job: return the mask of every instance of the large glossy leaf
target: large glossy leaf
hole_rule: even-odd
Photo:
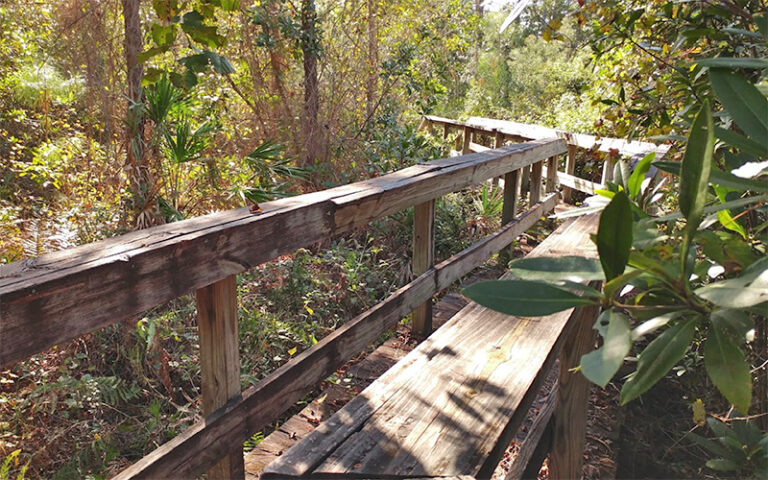
[[[651,162],[655,159],[656,153],[652,152],[644,157],[637,165],[629,178],[627,183],[629,194],[634,199],[639,193],[644,179],[651,166]]]
[[[593,299],[581,297],[565,289],[542,282],[519,280],[499,280],[495,281],[478,282],[464,289],[462,293],[472,300],[490,309],[511,315],[528,316],[544,316],[575,307],[592,305],[597,302]]]
[[[750,405],[752,390],[750,368],[745,359],[744,353],[740,348],[735,337],[731,335],[728,325],[721,321],[713,319],[711,328],[704,346],[704,361],[707,372],[715,385],[725,397],[730,402],[743,413],[747,413]]]
[[[693,338],[696,319],[687,319],[672,326],[649,344],[639,356],[636,373],[624,385],[620,394],[620,403],[623,405],[636,398],[650,388],[668,372],[685,354]]]
[[[715,57],[717,58],[712,58],[697,60],[697,65],[715,68],[734,68],[757,69],[768,68],[768,59],[758,58],[747,58],[725,57]]]
[[[628,260],[631,247],[633,234],[632,229],[632,216],[630,202],[625,192],[618,192],[601,214],[599,224],[596,242],[601,264],[607,280],[611,280],[624,272]]]
[[[680,209],[690,225],[698,225],[705,202],[713,155],[713,145],[714,141],[712,117],[709,102],[705,102],[694,121],[690,131],[686,148],[681,167],[680,196],[679,201]]]
[[[580,282],[605,279],[598,259],[576,256],[563,256],[561,257],[531,257],[523,258],[510,262],[509,271],[512,275],[521,279],[532,280],[552,281],[567,280],[575,282]]]
[[[607,322],[603,335],[604,340],[602,346],[596,350],[582,356],[581,361],[581,371],[587,379],[600,386],[604,387],[616,373],[622,364],[631,347],[631,330],[629,320],[625,315],[611,310],[607,310],[600,315],[598,322]]]
[[[724,308],[741,309],[768,302],[768,256],[752,264],[743,272],[741,276],[713,283],[700,288],[695,291],[698,296]]]
[[[754,322],[745,311],[733,309],[725,309],[723,310],[715,310],[711,315],[710,319],[713,324],[718,324],[721,328],[725,330],[741,344],[745,342],[748,332],[754,328]]]
[[[728,130],[715,126],[715,136],[719,139],[743,152],[759,157],[768,158],[768,145],[765,141],[761,142],[743,136],[738,133],[731,130]]]
[[[715,167],[711,167],[710,172],[709,181],[714,184],[745,191],[749,190],[761,192],[768,192],[768,182],[739,177],[728,172],[725,172]],[[657,162],[653,165],[662,170],[679,176],[682,164],[675,162],[666,162]]]
[[[757,88],[742,76],[728,70],[712,69],[709,74],[711,83],[716,95],[736,124],[750,137],[759,141],[764,141],[768,136],[768,100],[759,92]]]

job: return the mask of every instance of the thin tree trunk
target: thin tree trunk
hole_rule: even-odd
[[[301,41],[301,47],[303,55],[304,79],[304,109],[302,123],[302,131],[304,138],[304,150],[301,163],[305,166],[312,166],[318,157],[320,144],[320,132],[318,119],[319,105],[319,96],[317,63],[319,43],[317,36],[316,26],[317,18],[314,0],[302,0],[301,7],[302,32]]]
[[[378,83],[378,53],[377,30],[377,21],[376,0],[368,0],[368,73],[366,89],[366,113],[367,117],[371,117],[374,112],[376,101],[376,94]]]
[[[125,32],[124,41],[124,46],[127,74],[127,89],[128,107],[126,113],[126,128],[125,137],[127,156],[127,165],[129,169],[129,178],[132,201],[131,209],[135,220],[135,225],[139,228],[144,228],[150,226],[154,223],[154,195],[152,191],[146,156],[144,140],[145,120],[141,111],[135,106],[143,102],[143,92],[141,88],[141,82],[143,74],[143,66],[138,60],[138,55],[143,48],[140,13],[140,0],[122,0]]]

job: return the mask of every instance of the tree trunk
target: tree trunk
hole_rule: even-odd
[[[129,186],[132,198],[130,208],[133,215],[136,227],[143,228],[150,226],[154,223],[154,195],[152,191],[149,172],[146,157],[146,152],[144,140],[145,120],[140,108],[135,108],[144,101],[141,83],[143,72],[143,66],[138,60],[138,54],[143,50],[143,39],[141,30],[140,7],[140,0],[122,0],[125,32],[124,45],[127,75],[127,89],[128,107],[126,113],[126,126],[125,137],[127,157],[127,166],[129,170]]]
[[[375,100],[378,82],[378,54],[377,31],[377,23],[376,0],[368,0],[368,73],[366,89],[366,112],[367,118],[373,117],[376,102]]]
[[[321,134],[318,121],[319,103],[319,96],[317,63],[319,43],[317,36],[316,26],[317,18],[314,0],[301,0],[301,18],[302,24],[301,47],[303,55],[304,79],[304,108],[302,122],[302,131],[304,138],[304,150],[302,158],[302,165],[307,166],[313,165],[318,157]]]

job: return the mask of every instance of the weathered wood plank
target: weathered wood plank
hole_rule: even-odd
[[[529,463],[534,460],[536,450],[545,435],[555,408],[556,392],[556,387],[549,395],[545,404],[544,404],[528,430],[528,434],[520,445],[520,449],[505,476],[505,480],[518,480],[522,478],[524,473],[528,468]],[[538,472],[541,466],[541,462],[539,465],[533,468]]]
[[[204,415],[208,415],[222,407],[229,401],[240,397],[240,365],[238,339],[238,316],[236,276],[232,275],[211,285],[204,287],[196,292],[200,353],[202,409]],[[208,471],[208,479],[244,479],[242,445],[223,458]]]
[[[278,256],[337,234],[346,233],[375,219],[484,180],[565,150],[562,140],[513,145],[499,150],[430,162],[377,178],[337,188],[263,204],[261,213],[253,214],[246,208],[223,212],[154,228],[27,261],[0,267],[0,339],[0,367],[23,359],[54,345],[139,313],[223,278],[246,270]]]
[[[529,195],[530,203],[533,204],[539,201],[541,195],[542,185],[542,180],[543,162],[535,162],[531,167],[530,182],[530,191]]]
[[[464,127],[463,139],[462,154],[466,155],[467,154],[471,153],[471,143],[473,131],[470,127]]]
[[[564,173],[570,176],[574,176],[575,168],[576,165],[577,147],[569,144],[567,147],[566,167]],[[563,201],[566,203],[571,203],[572,193],[574,188],[569,186],[564,186],[563,191]],[[558,180],[563,183],[561,179]]]
[[[574,319],[573,329],[561,350],[556,408],[553,420],[553,430],[552,447],[549,457],[549,467],[552,478],[578,478],[581,474],[585,437],[587,409],[590,386],[590,382],[579,372],[572,372],[573,368],[579,365],[581,357],[594,348],[595,336],[593,325],[599,312],[599,307],[581,309],[579,318]]]
[[[562,312],[546,319],[519,318],[498,314],[471,303],[359,396],[355,405],[350,404],[268,468],[262,478],[278,478],[288,475],[311,475],[347,477],[372,475],[387,476],[445,476],[465,474],[476,475],[496,445],[503,428],[523,401],[531,397],[532,385],[543,375],[542,370],[554,360],[571,312]],[[595,253],[589,248],[588,233],[594,229],[594,219],[579,220],[589,228],[565,228],[565,234],[552,236],[540,245],[539,254],[551,254],[560,250]]]
[[[413,249],[412,272],[415,277],[424,273],[434,265],[434,233],[435,199],[414,206],[413,229]],[[425,337],[432,332],[432,299],[430,298],[423,304],[419,306],[413,311],[412,318],[413,331],[418,335]]]
[[[563,154],[567,150],[563,141],[542,140],[542,141],[511,145],[491,151],[438,160],[427,164],[436,170],[425,170],[418,175],[402,177],[396,176],[384,181],[375,194],[370,192],[349,195],[331,201],[336,205],[334,220],[336,231],[347,231],[366,224],[375,219],[443,195],[542,160],[552,155]]]
[[[557,185],[557,177],[558,171],[557,169],[558,159],[555,155],[547,160],[546,179],[546,187],[545,191],[548,193],[555,192]]]
[[[597,189],[603,188],[602,185],[592,182],[588,180],[566,174],[562,172],[558,172],[558,180],[561,185],[593,195]]]
[[[120,474],[117,478],[171,478],[192,476],[212,466],[220,456],[239,445],[301,398],[311,387],[326,377],[419,305],[431,297],[438,289],[447,286],[478,265],[494,252],[493,248],[511,240],[498,235],[491,235],[476,245],[433,267],[397,291],[386,300],[352,320],[304,352],[251,388],[242,393],[242,399],[231,403],[225,408],[217,411],[162,446]],[[556,200],[554,196],[534,210],[531,215],[523,215],[505,227],[506,236],[512,235],[514,226],[534,222],[546,211],[554,207]]]

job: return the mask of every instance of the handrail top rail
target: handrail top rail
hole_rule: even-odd
[[[431,115],[424,115],[426,120],[458,128],[466,127],[490,133],[498,132],[505,135],[516,136],[531,139],[551,138],[555,137],[564,139],[567,144],[586,149],[594,149],[606,153],[616,153],[627,156],[642,156],[655,151],[658,160],[665,156],[670,149],[669,145],[657,145],[653,143],[639,140],[629,141],[617,138],[596,136],[588,134],[570,132],[565,130],[518,122],[473,116],[466,120],[462,121]]]
[[[0,367],[24,359],[54,345],[132,316],[231,275],[239,273],[294,250],[337,235],[349,232],[374,220],[476,183],[532,164],[567,151],[563,139],[549,138],[507,146],[494,150],[425,162],[379,177],[322,191],[264,203],[259,213],[251,213],[247,207],[217,213],[143,230],[0,267],[0,339]]]

